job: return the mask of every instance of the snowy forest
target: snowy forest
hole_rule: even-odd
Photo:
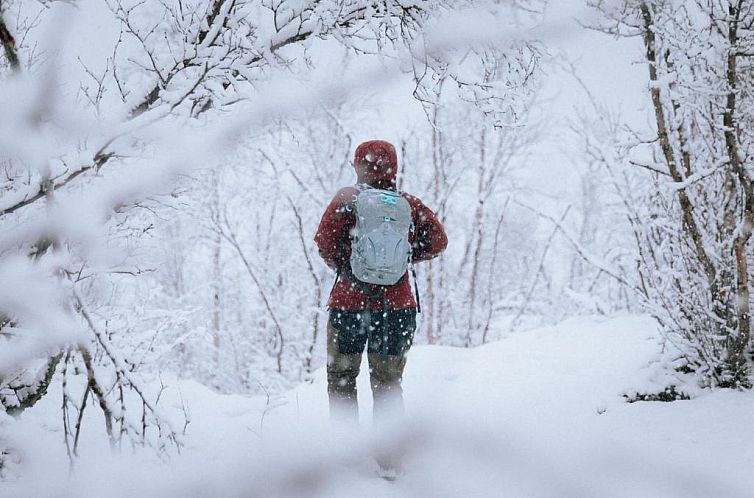
[[[752,336],[754,195],[754,1],[733,0],[0,0],[0,497],[221,496],[296,497],[627,496],[752,496],[754,341]],[[416,266],[412,284],[421,308],[403,376],[405,415],[374,424],[367,359],[359,377],[360,428],[336,432],[328,414],[328,300],[337,279],[314,239],[326,208],[340,189],[356,184],[356,146],[370,139],[388,140],[397,150],[397,189],[417,197],[433,211],[447,234],[447,250]],[[402,473],[393,481],[374,476],[374,460],[386,453],[403,455]]]

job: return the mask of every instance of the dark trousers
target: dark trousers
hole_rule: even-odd
[[[406,361],[406,355],[411,345],[416,325],[416,309],[375,311],[371,310],[357,311],[331,310],[328,324],[327,365],[328,390],[331,418],[353,424],[358,424],[358,413],[356,379],[359,374],[363,351],[366,347],[369,366],[370,380],[374,403],[374,418],[377,422],[389,412],[401,412],[403,408],[401,381]]]

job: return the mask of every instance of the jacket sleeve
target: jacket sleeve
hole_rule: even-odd
[[[417,198],[413,197],[408,199],[414,208],[414,215],[415,235],[412,247],[413,251],[412,256],[412,261],[416,262],[429,260],[439,255],[447,247],[448,241],[444,228],[442,224],[434,213],[423,203]]]
[[[343,267],[350,260],[351,242],[350,230],[355,226],[356,219],[352,209],[352,201],[355,189],[351,188],[344,188],[339,191],[328,205],[323,215],[313,240],[317,245],[320,255],[327,265],[336,270]]]

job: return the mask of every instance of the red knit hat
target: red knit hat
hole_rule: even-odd
[[[354,159],[354,165],[359,183],[376,184],[387,184],[394,185],[397,173],[397,156],[396,151],[393,145],[386,141],[378,140],[372,140],[360,144],[356,149]]]

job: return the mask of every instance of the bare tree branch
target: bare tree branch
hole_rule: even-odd
[[[517,200],[512,201],[520,206],[533,212],[539,216],[551,222],[564,236],[569,243],[575,248],[577,252],[586,262],[602,271],[626,287],[634,291],[639,292],[637,288],[623,277],[619,275],[614,271],[606,266],[584,248],[568,231],[562,224],[562,223],[550,215]]]

